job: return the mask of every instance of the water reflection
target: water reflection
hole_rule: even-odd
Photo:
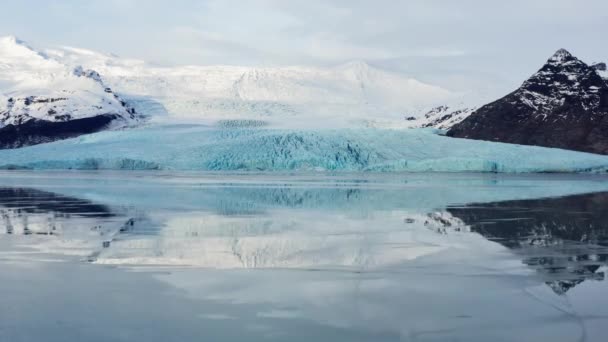
[[[602,266],[608,263],[608,212],[604,210],[608,192],[552,198],[474,204],[430,210],[408,206],[398,207],[400,193],[392,189],[340,188],[280,188],[218,187],[207,190],[218,200],[211,205],[205,201],[197,210],[179,211],[126,211],[88,200],[35,189],[0,187],[0,213],[5,234],[64,235],[91,247],[86,257],[88,261],[107,264],[196,266],[214,268],[342,268],[371,271],[390,267],[439,252],[447,248],[474,246],[479,243],[466,235],[481,234],[489,244],[495,242],[510,249],[548,285],[558,294],[562,294],[586,280],[604,280]],[[441,237],[453,233],[460,234],[457,241]],[[390,203],[385,210],[381,204],[382,199]]]
[[[608,213],[604,212],[608,193],[568,195],[589,190],[593,184],[571,185],[567,191],[557,190],[565,183],[557,182],[548,189],[525,190],[508,182],[474,181],[452,186],[438,177],[435,183],[420,182],[403,188],[369,182],[330,184],[252,185],[244,184],[197,186],[150,185],[133,187],[108,185],[91,187],[55,185],[41,188],[7,187],[0,188],[1,231],[12,235],[0,236],[0,261],[14,245],[25,245],[48,254],[78,256],[80,270],[118,270],[101,265],[119,265],[121,269],[153,270],[154,278],[203,303],[191,309],[202,320],[224,325],[225,331],[241,326],[254,341],[287,334],[302,336],[315,331],[315,339],[338,341],[367,340],[462,340],[471,341],[506,340],[575,340],[588,332],[567,301],[581,289],[589,292],[589,284],[603,284],[607,261]],[[146,289],[151,279],[138,280],[107,291],[132,295]],[[595,308],[590,314],[600,317],[603,313]],[[181,303],[176,315],[185,312]],[[454,206],[450,203],[474,203]]]
[[[460,219],[474,232],[478,233],[515,251],[522,257],[525,264],[539,272],[547,284],[558,294],[563,294],[586,280],[604,280],[605,273],[598,270],[608,262],[608,213],[607,209],[608,193],[596,193],[558,198],[499,202],[483,204],[474,204],[463,207],[447,208],[450,214]]]
[[[58,194],[50,192],[27,188],[0,188],[0,206],[10,210],[17,210],[24,213],[48,213],[52,212],[58,215],[63,215],[67,216],[74,215],[86,217],[101,218],[110,217],[114,216],[108,207],[104,205],[94,203],[90,201]]]
[[[55,193],[25,188],[0,188],[0,213],[5,234],[21,234],[28,235],[32,234],[45,235],[51,235],[58,234],[63,222],[78,218],[89,218],[93,223],[100,219],[111,218],[115,216],[106,206],[98,204],[85,200],[61,195]]]

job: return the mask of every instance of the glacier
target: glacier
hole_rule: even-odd
[[[410,129],[404,130],[367,128],[353,129],[279,129],[233,125],[223,126],[152,125],[135,129],[107,131],[51,143],[17,149],[0,151],[0,169],[69,170],[173,170],[196,171],[328,171],[417,172],[484,172],[507,173],[557,172],[608,172],[608,156],[538,147],[450,138],[433,129]]]

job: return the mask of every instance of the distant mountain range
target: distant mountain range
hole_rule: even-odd
[[[523,83],[520,88],[500,99],[480,108],[450,130],[447,135],[454,137],[561,148],[603,154],[608,154],[608,74],[604,63],[589,65],[580,60],[564,49],[559,49],[540,70]]]

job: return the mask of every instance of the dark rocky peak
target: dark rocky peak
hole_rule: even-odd
[[[498,100],[484,106],[456,125],[446,134],[449,136],[520,144],[562,148],[595,153],[608,154],[608,81],[608,73],[601,71],[602,65],[591,66],[580,60],[564,49],[560,49],[543,65],[541,69],[524,82],[520,88]]]
[[[577,58],[564,49],[560,49],[552,56],[542,68],[525,82],[524,87],[528,84],[541,84],[563,88],[564,85],[570,85],[575,87],[579,86],[581,81],[590,80],[600,82],[600,78],[595,69]]]
[[[579,103],[586,109],[599,107],[608,90],[608,85],[598,73],[595,68],[588,65],[563,49],[559,49],[540,70],[523,83],[522,87],[516,92],[521,101],[544,115],[551,111],[557,106],[561,106],[567,103]]]
[[[566,63],[580,61],[575,57],[570,53],[570,52],[565,49],[561,49],[557,50],[553,56],[548,60],[547,64],[557,65]]]

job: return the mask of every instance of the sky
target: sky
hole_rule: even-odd
[[[65,0],[21,0],[3,3],[0,13],[0,34],[17,36],[34,46],[47,47],[67,45],[107,52],[164,65],[206,64],[226,64],[264,66],[287,65],[333,65],[354,60],[361,60],[382,67],[406,72],[425,81],[438,83],[503,82],[515,84],[537,70],[554,51],[564,47],[587,62],[608,60],[608,1],[604,0],[370,0]]]

